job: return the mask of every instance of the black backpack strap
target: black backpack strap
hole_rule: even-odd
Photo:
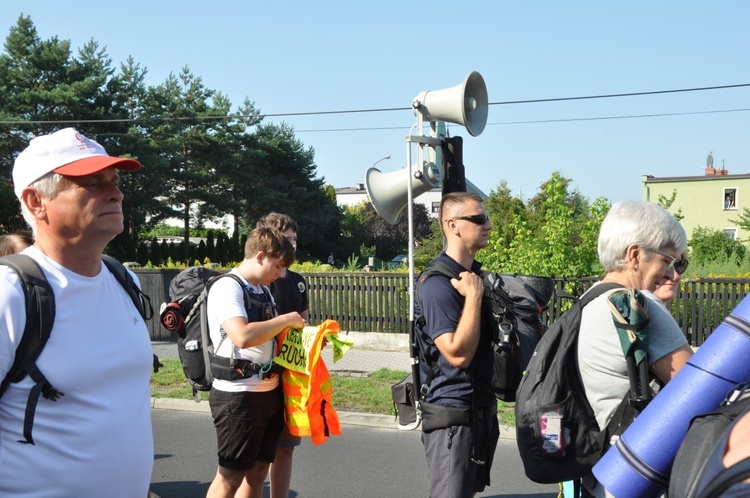
[[[458,276],[451,267],[439,259],[435,259],[430,262],[419,275],[416,282],[414,293],[415,301],[421,312],[423,313],[421,297],[421,288],[428,277],[435,275],[440,275],[449,279],[454,278],[458,278]],[[421,314],[417,321],[417,325],[421,327],[424,326],[424,318]]]
[[[224,365],[223,358],[217,356],[205,346],[203,349],[204,361],[207,366],[211,365],[219,371],[215,374],[211,371],[211,367],[207,368],[207,380],[212,382],[215,377],[225,380],[233,380],[227,378],[226,371],[236,372],[240,378],[246,378],[256,374],[260,376],[274,374],[279,372],[283,369],[273,362],[273,357],[268,363],[260,365],[236,359],[233,353],[229,359],[228,365]],[[267,316],[263,320],[273,318],[276,314],[276,309],[271,294],[266,287],[262,286],[267,301],[263,302],[253,298],[242,279],[235,274],[228,272],[215,277],[208,283],[201,296],[196,302],[195,307],[204,299],[207,304],[208,292],[215,281],[224,277],[230,277],[239,285],[243,292],[244,306],[248,312],[253,307],[260,307]],[[201,306],[201,339],[203,344],[210,344],[209,337],[209,330],[207,314],[207,306]],[[198,396],[197,391],[194,387],[194,397]]]
[[[413,369],[413,382],[419,399],[424,399],[429,388],[430,383],[439,370],[437,362],[427,361],[425,354],[418,346],[416,335],[416,327],[424,327],[425,323],[421,297],[421,290],[424,283],[430,276],[439,275],[449,279],[459,277],[449,265],[438,259],[431,260],[418,277],[415,284],[414,295],[415,302],[419,308],[420,312],[420,316],[416,318],[414,325],[410,334],[414,335],[410,339],[412,355],[416,352],[419,357],[419,361],[423,361],[430,367],[426,378],[423,383],[419,380],[419,369]],[[413,360],[416,364],[416,357],[412,356]]]
[[[140,288],[135,283],[127,268],[114,258],[107,255],[102,255],[102,261],[109,270],[116,278],[130,297],[137,310],[138,310],[144,321],[149,320],[153,317],[154,313],[149,296],[142,292]],[[153,357],[153,369],[154,373],[158,372],[159,368],[164,366],[160,362],[158,357],[154,352]]]
[[[698,498],[718,498],[728,489],[733,485],[740,482],[750,477],[750,456],[735,464],[719,473],[703,491],[698,496]]]
[[[135,282],[125,266],[115,259],[107,255],[102,255],[102,261],[116,278],[128,294],[144,320],[150,320],[153,316],[154,312],[148,295],[144,294]]]
[[[578,301],[580,303],[580,307],[583,308],[596,298],[609,291],[620,288],[625,288],[620,284],[612,282],[602,282],[590,288]]]
[[[14,361],[0,387],[0,397],[7,389],[10,383],[18,382],[29,375],[35,383],[29,394],[24,421],[24,440],[18,442],[29,444],[34,444],[32,432],[35,409],[40,394],[51,400],[55,401],[64,394],[53,387],[36,366],[36,361],[50,336],[55,316],[54,293],[39,265],[28,255],[14,254],[0,258],[0,263],[11,268],[19,277],[25,298],[26,322],[22,338],[16,350]]]

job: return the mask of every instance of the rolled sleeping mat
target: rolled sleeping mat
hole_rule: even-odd
[[[729,391],[738,383],[750,381],[750,296],[746,296],[714,331],[691,359],[661,391],[593,468],[593,473],[597,479],[610,493],[619,498],[655,497],[668,488],[668,481],[673,461],[693,417],[712,410],[719,406]]]

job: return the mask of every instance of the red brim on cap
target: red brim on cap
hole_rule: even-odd
[[[76,177],[90,175],[111,167],[115,167],[120,170],[131,171],[135,171],[141,169],[141,164],[137,161],[132,159],[108,156],[97,155],[75,161],[57,168],[53,171],[62,175]]]

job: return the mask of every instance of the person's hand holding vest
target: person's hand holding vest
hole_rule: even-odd
[[[286,326],[296,329],[301,329],[305,325],[305,321],[303,317],[297,312],[291,312],[281,316],[285,317]]]

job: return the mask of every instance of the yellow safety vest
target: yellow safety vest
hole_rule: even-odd
[[[330,435],[341,435],[341,430],[338,416],[332,404],[333,387],[328,369],[321,357],[324,340],[329,339],[334,349],[334,361],[337,361],[353,343],[339,339],[340,326],[336,321],[328,320],[317,327],[308,326],[301,329],[285,329],[279,337],[281,349],[273,361],[286,368],[281,377],[284,395],[286,419],[291,434],[298,436],[310,436],[313,443],[318,444],[325,442]]]

